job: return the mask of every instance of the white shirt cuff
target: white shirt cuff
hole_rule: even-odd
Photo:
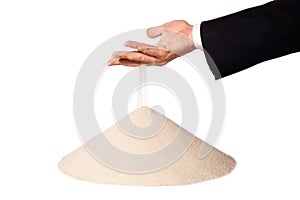
[[[203,50],[202,40],[201,39],[200,28],[201,24],[197,24],[193,26],[192,35],[193,41],[196,48],[199,49]]]

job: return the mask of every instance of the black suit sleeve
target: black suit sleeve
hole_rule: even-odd
[[[206,50],[206,59],[212,71],[217,79],[236,73],[264,61],[300,51],[300,0],[276,0],[266,4],[216,19],[201,23],[201,37],[204,49]],[[217,69],[213,66],[215,62]]]

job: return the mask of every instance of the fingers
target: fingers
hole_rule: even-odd
[[[162,35],[166,28],[168,29],[169,26],[175,22],[176,21],[171,21],[173,22],[169,22],[159,26],[154,27],[147,29],[147,33],[148,37],[153,38],[155,38]]]
[[[112,59],[107,62],[108,66],[117,65],[133,66],[148,65],[155,65],[156,61],[157,62],[159,61],[154,57],[149,56],[144,54],[140,52],[132,51],[133,52],[128,52],[116,53],[117,57],[112,57]]]
[[[119,51],[113,53],[111,58],[107,63],[108,66],[117,65],[123,65],[122,63],[126,64],[126,66],[130,65],[132,62],[132,65],[139,65],[145,60],[144,56],[137,52]],[[149,61],[149,57],[148,59],[145,61]]]
[[[108,66],[119,65],[127,66],[130,67],[134,67],[141,66],[141,63],[139,62],[129,60],[123,59],[114,59],[114,61],[108,63]]]
[[[107,66],[120,65],[119,58],[115,57],[116,58],[112,57],[107,63]]]
[[[134,41],[126,41],[124,44],[124,46],[131,48],[137,49],[138,50],[142,48],[150,47],[154,47],[151,45],[149,45],[147,44]]]
[[[162,27],[160,26],[156,27],[154,27],[147,29],[147,36],[151,38],[155,38],[162,35],[163,31]]]
[[[140,49],[141,52],[145,54],[159,59],[163,59],[168,56],[170,52],[166,50],[162,49],[158,47],[148,47]]]
[[[136,67],[141,66],[141,63],[139,62],[128,60],[124,59],[120,59],[119,61],[118,59],[118,64],[116,65],[121,65],[131,67]]]
[[[132,51],[133,52],[127,52],[126,54],[122,54],[119,58],[122,60],[122,59],[129,60],[141,63],[142,64],[149,64],[154,63],[158,60],[154,57],[152,57],[144,54],[140,52],[136,52]]]
[[[166,49],[162,47],[149,45],[144,43],[140,43],[135,41],[128,41],[123,44],[127,47],[134,48],[143,53],[144,54],[154,57],[158,58],[162,58],[167,56],[167,55],[171,52]]]
[[[118,56],[119,58],[122,54],[126,54],[128,52],[124,51],[118,51],[113,53],[111,58],[107,63],[108,66],[117,65],[119,65]]]
[[[111,59],[117,58],[118,57],[122,55],[122,54],[126,54],[128,52],[126,51],[117,51],[113,53]]]
[[[120,63],[119,64],[119,59],[115,58],[117,59],[111,59],[107,62],[107,66],[119,65]]]

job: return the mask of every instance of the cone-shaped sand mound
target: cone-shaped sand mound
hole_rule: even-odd
[[[177,125],[177,124],[152,109],[143,107],[138,109],[104,132],[93,138],[83,146],[79,148],[62,159],[58,165],[62,172],[74,177],[92,182],[108,184],[133,185],[158,186],[167,185],[180,185],[196,183],[220,177],[230,173],[234,168],[236,164],[235,159],[212,147],[208,155],[204,158],[200,159],[200,153],[201,147],[204,142]],[[150,167],[156,163],[168,161],[169,165],[165,165],[159,169],[144,173],[140,173],[124,172],[127,170],[116,170],[108,164],[102,164],[92,152],[102,151],[97,149],[101,144],[101,137],[105,136],[109,142],[121,151],[131,154],[144,155],[150,154],[170,147],[168,152],[156,158],[156,162],[152,162]],[[148,138],[137,138],[130,134],[130,127],[126,127],[129,118],[138,126],[142,128],[150,125],[157,124],[159,128],[150,130],[155,130],[155,134],[150,136],[149,133],[143,134]],[[130,167],[138,169],[144,164],[131,161],[126,162],[126,157],[123,161]],[[176,152],[179,148],[182,153],[176,158],[172,152]],[[109,157],[114,158],[113,154]]]

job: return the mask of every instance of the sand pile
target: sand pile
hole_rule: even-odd
[[[104,132],[93,138],[83,146],[68,155],[60,161],[59,167],[64,173],[77,178],[98,183],[110,184],[133,185],[159,186],[164,185],[179,185],[190,184],[221,177],[231,172],[234,168],[236,164],[235,160],[231,157],[214,148],[203,160],[199,158],[200,149],[203,141],[191,134],[169,119],[155,111],[147,107],[143,107],[138,109]],[[157,163],[166,161],[170,165],[166,165],[160,169],[145,173],[132,173],[113,169],[106,164],[103,164],[98,160],[89,152],[94,152],[103,153],[103,149],[96,149],[101,147],[101,142],[103,134],[111,144],[120,150],[129,153],[141,155],[150,154],[161,150],[168,149],[170,153],[156,157],[156,162],[151,162],[148,166],[144,166],[145,164],[128,160],[127,167],[131,169],[140,169],[141,166],[147,169],[155,169]],[[154,130],[156,124],[158,128],[153,133],[145,131],[140,137],[148,137],[146,139],[135,137],[137,133],[130,135],[130,127],[126,127],[128,120],[132,120],[142,131],[144,127],[154,126],[149,130]],[[174,155],[180,151],[180,155],[174,159]],[[108,155],[113,159],[116,155]],[[126,162],[126,157],[123,161]]]

